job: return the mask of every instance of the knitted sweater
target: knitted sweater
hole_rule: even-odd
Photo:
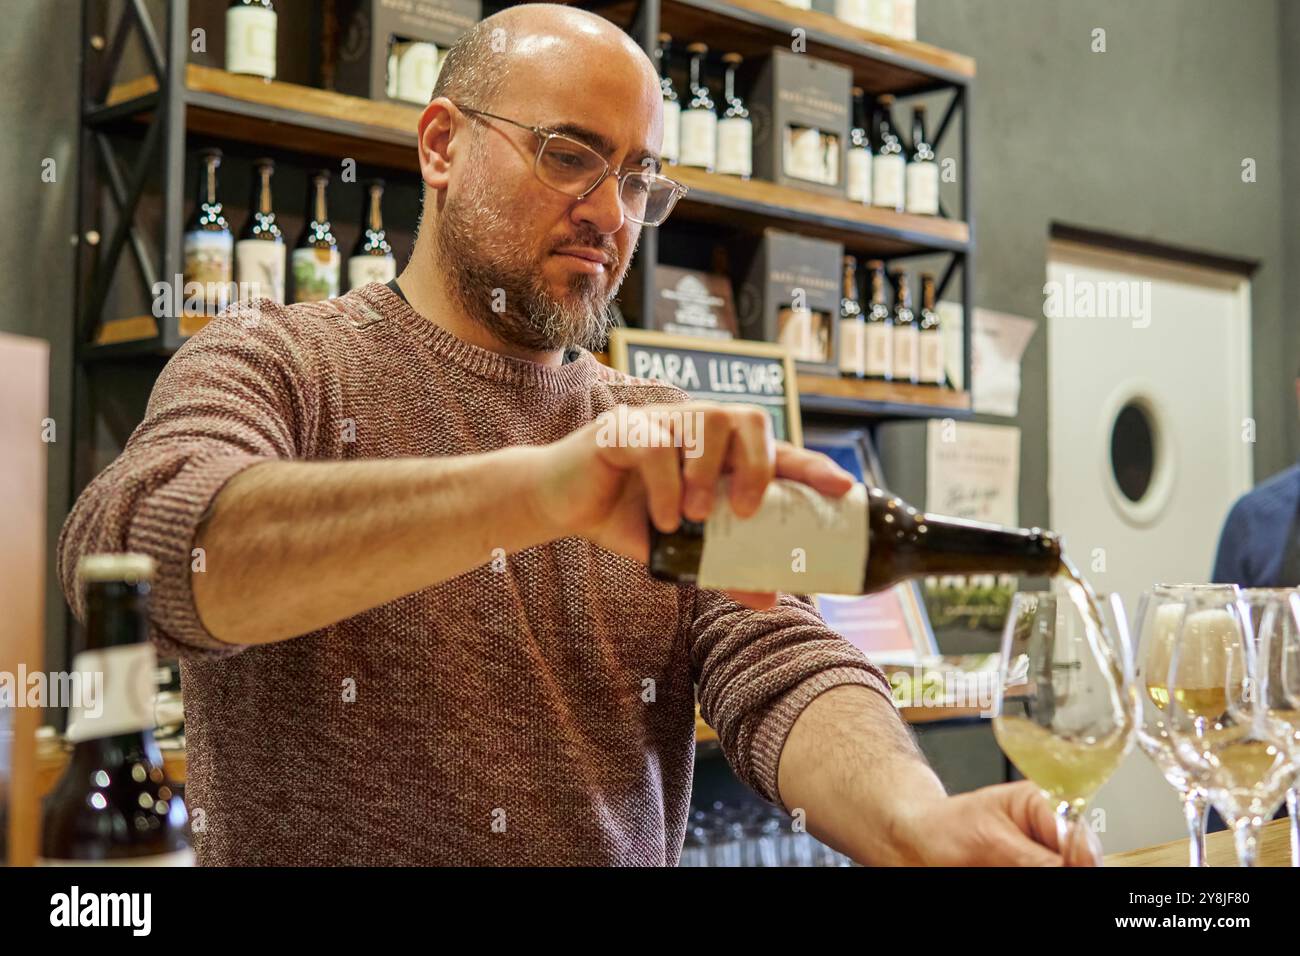
[[[184,345],[161,372],[142,421],[120,456],[83,491],[64,527],[58,548],[58,572],[75,614],[85,614],[74,570],[83,553],[130,550],[156,558],[150,635],[162,654],[181,658],[188,759],[186,798],[196,819],[195,846],[202,865],[243,865],[676,865],[683,843],[693,777],[695,691],[736,775],[766,799],[777,802],[777,764],[786,736],[803,707],[829,687],[853,682],[889,694],[881,672],[826,626],[806,601],[786,595],[770,612],[751,612],[717,593],[654,581],[643,566],[575,536],[532,547],[452,579],[291,640],[249,648],[223,643],[207,632],[195,611],[189,576],[197,526],[224,484],[243,469],[268,460],[341,460],[460,455],[557,440],[614,406],[681,401],[682,392],[606,369],[587,352],[557,368],[516,360],[467,344],[419,315],[388,287],[374,284],[327,302],[284,307],[262,300],[256,322],[244,308],[230,309]]]

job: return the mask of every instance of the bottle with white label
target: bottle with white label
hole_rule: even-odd
[[[840,498],[826,497],[804,484],[780,478],[768,484],[756,514],[742,519],[731,508],[728,480],[724,479],[716,489],[713,510],[705,522],[683,520],[677,530],[667,534],[650,525],[650,572],[660,580],[706,588],[758,592],[861,594],[878,592],[908,578],[949,573],[992,572],[1053,576],[1064,566],[1059,536],[1037,528],[1012,528],[923,513],[880,489],[858,484]],[[793,552],[804,555],[803,561],[791,561]]]
[[[878,259],[867,262],[870,278],[870,298],[864,316],[864,358],[865,374],[867,378],[882,381],[890,381],[892,377],[893,345],[892,335],[893,327],[892,316],[886,301],[884,263]]]
[[[438,47],[433,43],[393,38],[389,47],[386,92],[389,98],[423,106],[428,104],[440,68]]]
[[[865,323],[857,286],[857,267],[855,257],[846,254],[843,261],[842,290],[839,324],[839,370],[844,377],[861,378],[865,376]]]
[[[905,209],[904,197],[906,161],[903,154],[903,146],[894,127],[892,116],[893,96],[887,94],[878,96],[875,122],[874,143],[872,199],[873,205],[901,212]]]
[[[867,0],[867,24],[866,29],[887,35],[892,36],[895,28],[896,19],[895,12],[895,0]]]
[[[924,105],[917,105],[913,111],[912,134],[912,147],[906,170],[906,212],[932,216],[939,214],[939,169],[933,148],[928,141],[925,119],[926,114]]]
[[[659,33],[656,54],[663,105],[663,134],[661,151],[661,157],[664,163],[678,164],[680,155],[680,127],[681,103],[670,74],[672,38],[670,34]]]
[[[698,167],[711,172],[715,169],[717,156],[717,118],[714,102],[708,89],[705,74],[705,65],[708,49],[704,43],[691,43],[687,49],[691,56],[690,65],[690,99],[680,115],[680,165]]]
[[[855,27],[862,29],[869,29],[869,0],[835,0],[834,9],[834,14],[836,18]]]
[[[915,315],[911,307],[912,303],[906,274],[900,270],[891,277],[894,288],[893,329],[892,336],[894,344],[892,374],[892,381],[914,384],[919,382],[919,330]]]
[[[722,58],[725,68],[724,93],[725,108],[722,117],[718,122],[717,172],[749,179],[752,174],[752,124],[749,112],[736,92],[736,73],[742,61],[740,53],[727,53]]]
[[[185,802],[166,776],[162,754],[154,738],[155,654],[148,635],[148,600],[155,561],[143,554],[104,554],[85,556],[76,569],[85,597],[84,647],[73,659],[73,692],[80,683],[80,697],[70,702],[67,738],[74,746],[67,767],[44,804],[40,863],[57,866],[188,866],[194,864]]]
[[[872,186],[872,151],[870,138],[866,126],[864,95],[863,88],[854,86],[852,90],[853,100],[853,124],[851,129],[846,161],[847,180],[846,185],[848,198],[853,201],[865,204],[871,204]]]
[[[934,275],[924,272],[921,277],[922,289],[922,304],[919,321],[919,379],[922,384],[943,387],[947,384],[944,350],[940,317],[936,308],[936,288]]]
[[[292,254],[293,302],[307,302],[320,301],[338,296],[340,284],[340,254],[328,215],[326,189],[330,180],[330,171],[322,169],[312,174],[308,186],[304,230]]]
[[[226,12],[226,70],[232,73],[255,75],[271,81],[276,75],[276,53],[277,17],[272,0],[232,0]]]
[[[249,215],[235,245],[235,271],[241,302],[264,297],[281,304],[285,303],[286,251],[283,236],[273,206],[271,183],[275,164],[271,158],[255,159]]]
[[[223,158],[221,149],[210,148],[199,151],[196,204],[183,230],[184,291],[182,308],[178,310],[180,331],[185,335],[193,335],[229,304],[233,270],[234,238],[224,214],[224,206],[220,197],[218,174]]]
[[[368,283],[386,283],[396,277],[396,261],[386,235],[382,215],[382,199],[386,183],[381,179],[374,179],[366,182],[361,217],[361,233],[348,261],[348,283],[350,289],[356,289]]]

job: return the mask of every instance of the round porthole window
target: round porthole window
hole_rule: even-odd
[[[1148,411],[1142,404],[1130,401],[1121,408],[1112,425],[1110,445],[1110,465],[1115,482],[1120,491],[1130,502],[1137,503],[1143,500],[1151,486],[1156,464],[1155,430]]]

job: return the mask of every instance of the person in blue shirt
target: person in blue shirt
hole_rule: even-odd
[[[1300,586],[1300,465],[1295,465],[1271,477],[1239,499],[1230,510],[1222,529],[1212,576],[1212,583],[1234,583],[1244,588]],[[1295,381],[1297,404],[1300,408],[1300,370]]]
[[[1296,520],[1300,497],[1300,465],[1295,465],[1271,477],[1236,502],[1225,520],[1214,565],[1212,581],[1216,583],[1234,583],[1242,587],[1300,587],[1300,527]]]

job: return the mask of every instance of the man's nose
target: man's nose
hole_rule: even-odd
[[[611,172],[599,186],[584,198],[575,203],[571,214],[575,222],[588,222],[603,234],[613,234],[623,227],[625,215],[620,197],[620,185],[616,175]]]

